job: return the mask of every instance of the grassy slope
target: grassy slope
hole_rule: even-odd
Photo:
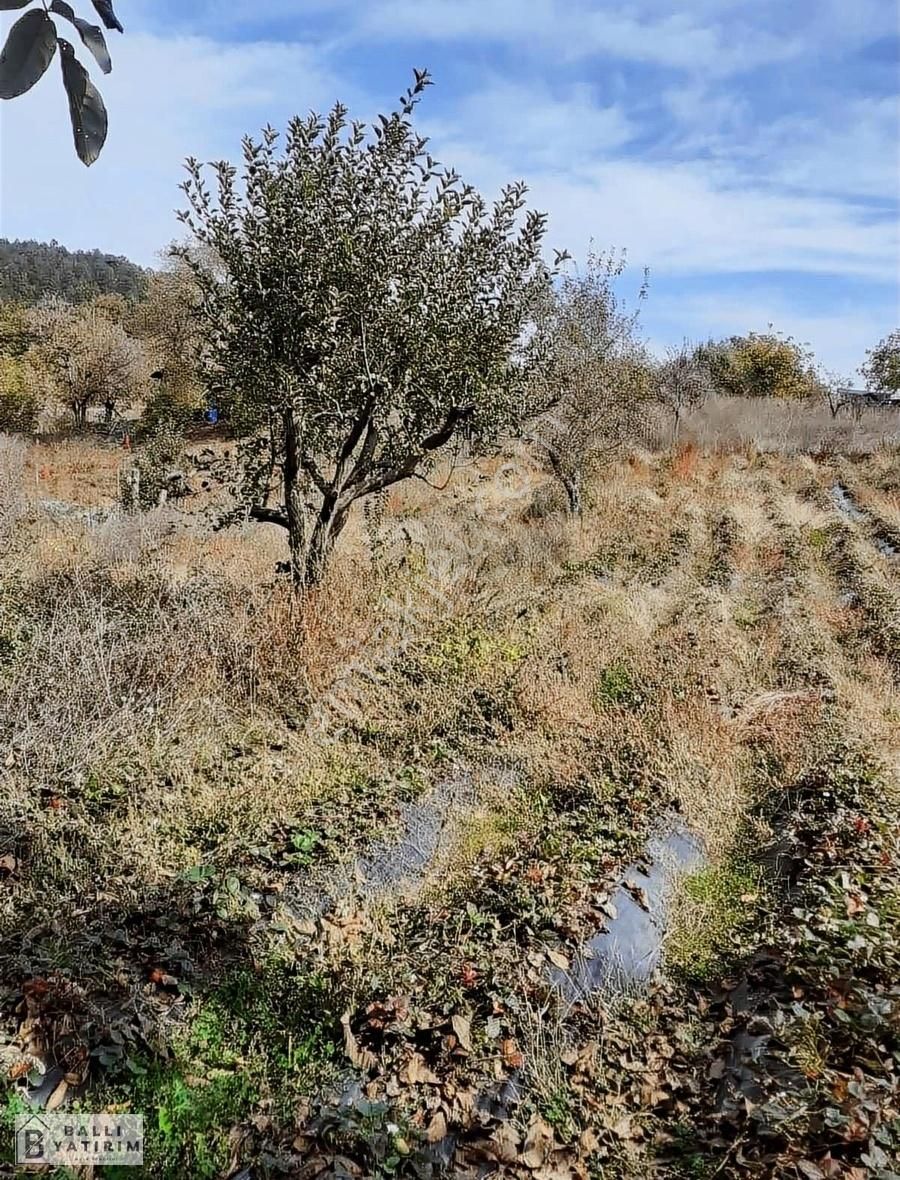
[[[889,1176],[885,1120],[896,1111],[896,893],[885,887],[895,863],[898,726],[898,574],[874,548],[871,528],[839,518],[827,498],[835,463],[742,453],[704,457],[690,446],[669,457],[636,456],[599,483],[580,525],[562,520],[548,491],[520,458],[460,471],[442,496],[417,485],[392,497],[379,528],[374,566],[361,519],[317,598],[302,613],[269,577],[279,538],[168,528],[160,514],[95,531],[27,515],[3,564],[3,766],[0,996],[9,1040],[56,1052],[86,1109],[117,1102],[147,1113],[150,1176],[217,1176],[256,1160],[261,1175],[306,1166],[308,1175],[429,1175],[424,1149],[447,1129],[459,1135],[452,1175],[474,1175],[485,1162],[514,1176],[736,1175]],[[608,893],[661,811],[674,808],[707,840],[713,863],[681,888],[667,950],[672,980],[648,998],[562,1006],[546,980],[604,920]],[[748,1108],[717,1113],[724,1045],[747,1020],[776,1022],[778,1053],[805,1078],[785,1120],[770,1112],[768,1091]],[[442,838],[414,882],[378,891],[362,887],[352,871],[356,857],[403,836],[405,808],[438,793]],[[840,472],[879,523],[897,520],[896,453],[884,452]],[[509,1122],[484,1114],[476,1097],[515,1073],[523,1091]],[[91,457],[63,452],[31,462],[74,485]],[[720,982],[753,982],[770,1007],[741,1015]],[[779,880],[763,853],[779,841],[793,873]],[[356,1101],[338,1110],[327,1096],[356,1078]],[[857,936],[861,970],[841,955]],[[87,1094],[74,1086],[90,1065]]]

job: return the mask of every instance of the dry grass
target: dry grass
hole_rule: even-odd
[[[301,607],[272,572],[282,539],[263,528],[211,532],[172,509],[100,524],[22,516],[15,554],[4,567],[0,617],[7,656],[0,688],[0,738],[7,750],[0,807],[0,852],[16,859],[0,903],[5,981],[15,991],[26,973],[62,966],[91,986],[113,986],[152,1023],[162,1017],[145,992],[147,956],[164,957],[160,935],[136,937],[135,950],[84,943],[112,908],[132,930],[199,903],[181,874],[202,865],[243,890],[214,946],[202,919],[178,934],[180,967],[203,995],[205,974],[221,972],[224,941],[238,939],[242,957],[314,953],[267,926],[253,897],[296,893],[304,879],[284,856],[291,832],[313,832],[348,882],[343,931],[315,950],[315,962],[335,993],[362,1004],[371,984],[453,989],[453,948],[425,952],[422,932],[464,920],[463,901],[495,874],[528,873],[567,907],[568,930],[579,931],[579,872],[588,891],[613,878],[660,810],[675,807],[706,843],[715,866],[733,855],[750,803],[779,775],[792,780],[814,759],[824,729],[836,719],[891,767],[900,766],[896,568],[876,551],[868,524],[841,519],[827,493],[839,470],[822,452],[827,421],[799,422],[792,406],[770,409],[762,432],[761,408],[718,405],[688,424],[688,436],[673,454],[635,453],[593,487],[581,521],[533,505],[547,487],[524,453],[455,471],[443,494],[417,482],[393,491],[373,558],[364,520],[355,518],[325,584]],[[482,785],[474,814],[454,827],[459,844],[422,870],[430,887],[393,908],[357,897],[352,884],[355,858],[401,831],[404,804],[469,771]],[[0,455],[5,504],[26,503],[36,471],[42,495],[88,505],[113,492],[115,467],[110,452],[38,445],[30,453],[4,442]],[[552,857],[543,844],[570,815],[558,801],[585,793],[619,812],[620,843],[587,833]],[[853,489],[861,506],[896,521],[895,456],[886,450],[853,464]],[[549,1026],[525,1022],[542,1051],[534,1054],[545,1105],[559,1089],[558,1062],[542,1068]],[[855,447],[888,428],[884,422],[853,425]],[[23,945],[25,930],[50,930],[59,911],[82,916]],[[495,968],[517,978],[522,966],[507,947]],[[603,848],[602,872],[591,859],[591,841]]]
[[[711,399],[684,420],[681,437],[709,450],[752,450],[788,454],[868,454],[882,447],[900,445],[900,413],[889,409],[867,408],[857,418],[843,413],[834,419],[825,403],[815,407],[777,399],[717,398]]]

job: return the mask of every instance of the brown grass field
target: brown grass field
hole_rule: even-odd
[[[382,513],[360,514],[342,540],[326,582],[302,604],[273,572],[284,542],[268,525],[213,531],[196,511],[201,495],[139,515],[117,508],[123,451],[91,442],[3,443],[0,598],[2,787],[0,794],[0,1050],[9,1066],[7,1117],[21,1108],[26,1076],[57,1068],[56,1103],[144,1110],[148,1131],[146,1175],[168,1177],[501,1175],[542,1177],[889,1176],[898,1071],[896,978],[887,956],[900,928],[895,887],[896,792],[900,778],[900,555],[900,460],[891,422],[834,423],[777,413],[764,425],[719,407],[687,423],[679,446],[636,450],[593,483],[582,519],[566,518],[557,492],[522,450],[465,465],[394,491]],[[722,1000],[724,980],[757,979],[770,948],[788,945],[808,880],[853,899],[823,931],[843,948],[859,929],[888,941],[858,954],[885,1024],[869,1048],[844,1046],[843,976],[817,977],[805,934],[774,975],[791,981],[778,1050],[803,1083],[786,1128],[770,1130],[763,1097],[725,1118],[717,1091],[723,1045],[742,1018]],[[708,863],[677,889],[665,938],[663,977],[645,994],[566,996],[550,982],[553,965],[565,972],[609,915],[609,898],[661,816],[674,814],[704,842]],[[882,833],[858,871],[833,822],[847,811],[847,833]],[[801,882],[781,880],[773,854],[788,840]],[[839,483],[859,511],[848,515],[832,496]]]

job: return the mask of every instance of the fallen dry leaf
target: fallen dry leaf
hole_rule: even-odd
[[[611,1129],[614,1135],[623,1140],[631,1140],[637,1138],[631,1115],[629,1114],[624,1114],[618,1120]]]
[[[413,1054],[404,1069],[399,1072],[401,1080],[412,1086],[423,1084],[436,1085],[440,1084],[440,1079],[427,1065],[423,1057],[419,1054]]]
[[[0,873],[9,874],[15,873],[18,863],[15,857],[11,853],[7,853],[0,856]]]
[[[649,913],[650,908],[649,903],[648,896],[645,890],[635,882],[629,881],[625,881],[624,887],[642,909]]]
[[[579,1142],[582,1150],[586,1155],[590,1155],[598,1151],[601,1145],[600,1140],[595,1131],[589,1127],[582,1132]]]
[[[515,1163],[518,1158],[518,1148],[522,1140],[510,1122],[504,1122],[494,1132],[491,1138],[492,1153],[499,1162],[506,1163]]]
[[[61,1106],[65,1099],[69,1088],[68,1084],[65,1080],[61,1080],[48,1099],[45,1110],[50,1112]]]
[[[426,1141],[430,1144],[435,1144],[440,1142],[447,1136],[447,1122],[446,1117],[442,1111],[438,1111],[433,1117],[426,1131]]]
[[[501,1056],[504,1064],[511,1069],[521,1069],[524,1064],[524,1056],[518,1048],[516,1040],[512,1038],[506,1038],[501,1043]]]
[[[461,981],[464,987],[471,988],[477,984],[479,976],[477,969],[470,963],[464,963],[460,972]]]
[[[555,1146],[553,1128],[539,1115],[535,1115],[528,1129],[520,1161],[533,1171],[540,1168],[548,1159]]]
[[[471,1023],[469,1018],[461,1014],[455,1014],[451,1019],[451,1025],[461,1048],[467,1052],[471,1052],[472,1048],[471,1039]]]
[[[801,1174],[809,1180],[825,1180],[825,1174],[813,1161],[806,1159],[798,1160],[796,1165]]]
[[[377,1059],[371,1051],[360,1048],[350,1027],[350,1013],[346,1012],[340,1020],[343,1027],[345,1052],[353,1065],[365,1071],[372,1069],[377,1063]]]
[[[568,971],[570,966],[570,962],[567,956],[561,952],[554,950],[547,950],[547,957],[553,965],[563,971]]]
[[[847,916],[852,917],[864,911],[865,909],[865,903],[860,895],[851,893],[846,895],[845,899],[846,905]]]

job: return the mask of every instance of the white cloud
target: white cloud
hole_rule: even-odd
[[[900,236],[895,219],[874,220],[866,209],[839,200],[778,192],[731,169],[706,162],[648,161],[614,158],[568,171],[534,169],[527,174],[531,205],[551,213],[550,234],[554,246],[565,246],[579,255],[590,238],[627,247],[635,261],[664,273],[689,275],[742,272],[788,271],[890,282],[895,279]],[[459,167],[465,178],[492,192],[519,174],[514,156],[498,141],[492,153],[473,147],[478,131],[458,125],[452,135],[438,129],[432,142],[437,155]]]
[[[466,148],[500,154],[516,170],[549,169],[575,173],[598,158],[612,153],[629,142],[637,131],[621,104],[603,105],[598,103],[592,87],[576,83],[556,92],[538,79],[528,84],[496,76],[476,91],[463,96],[454,106],[452,118],[434,120],[429,117],[427,101],[423,108],[421,121],[436,141],[454,145],[454,153],[460,147],[458,129],[464,128]]]
[[[774,173],[780,183],[815,192],[867,197],[896,202],[900,196],[900,113],[896,97],[859,99],[835,104],[827,119],[790,115],[777,120],[759,135],[754,147],[759,167]]]
[[[759,290],[723,298],[719,295],[693,295],[651,300],[653,342],[658,346],[676,343],[686,337],[694,341],[756,331],[766,332],[770,324],[800,342],[811,345],[815,356],[828,369],[854,385],[860,380],[857,371],[864,358],[865,352],[897,326],[897,309],[888,307],[875,311],[847,302],[836,308],[821,312],[799,311],[774,287],[767,292]]]
[[[347,92],[319,61],[314,51],[300,44],[223,44],[199,37],[162,38],[136,32],[110,42],[115,66],[111,76],[95,78],[109,110],[110,136],[99,160],[88,170],[74,156],[67,104],[56,63],[30,93],[0,106],[0,235],[11,237],[55,238],[71,246],[96,247],[126,254],[143,263],[152,263],[155,252],[181,231],[172,211],[183,204],[178,186],[183,178],[182,162],[191,154],[203,160],[237,155],[242,135],[283,114],[331,103],[339,92]]]
[[[762,327],[772,318],[789,329],[806,321],[813,345],[834,368],[851,350],[868,344],[897,313],[894,305],[874,311],[838,306],[832,277],[872,283],[871,308],[897,276],[898,224],[872,208],[896,199],[896,110],[893,100],[841,94],[839,68],[827,111],[804,101],[761,119],[756,93],[730,76],[755,63],[789,60],[798,53],[834,55],[890,29],[880,0],[858,0],[858,26],[838,0],[800,0],[789,8],[774,0],[700,0],[676,10],[671,0],[632,0],[609,6],[577,0],[372,0],[365,8],[349,0],[305,0],[301,17],[295,0],[236,0],[227,6],[199,0],[183,11],[194,36],[141,33],[141,17],[159,11],[144,0],[133,0],[127,35],[110,39],[116,69],[99,83],[110,109],[111,137],[98,163],[88,171],[75,160],[58,66],[28,96],[0,106],[0,234],[58,239],[71,246],[97,246],[147,262],[180,228],[174,217],[184,156],[237,158],[241,134],[309,108],[327,109],[338,96],[360,117],[371,117],[384,103],[372,96],[376,70],[337,71],[340,49],[428,42],[474,69],[488,54],[466,55],[465,41],[502,42],[528,64],[501,66],[499,54],[472,88],[428,94],[417,118],[437,155],[490,195],[519,176],[529,182],[533,205],[550,212],[550,242],[582,255],[588,241],[626,247],[634,263],[670,280],[698,276],[751,276],[776,271],[812,277],[822,315],[797,315],[773,287],[770,298],[683,303],[685,324],[670,336]],[[321,22],[318,43],[223,41],[224,30],[282,18],[308,35],[315,16]],[[666,65],[678,71],[659,94],[619,69],[624,63]]]
[[[785,60],[803,51],[799,38],[776,37],[750,21],[728,31],[716,23],[703,23],[681,11],[653,14],[632,3],[615,10],[603,5],[565,0],[488,0],[384,0],[368,5],[350,36],[396,40],[445,40],[498,41],[515,45],[519,50],[555,63],[599,56],[725,75],[764,62]]]

